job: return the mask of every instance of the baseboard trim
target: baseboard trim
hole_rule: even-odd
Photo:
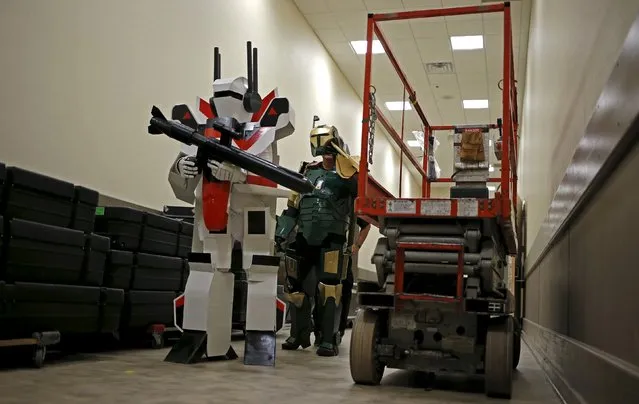
[[[524,318],[524,339],[554,388],[563,401],[567,404],[623,404],[639,402],[639,368],[618,358],[609,355],[604,352],[558,333]]]

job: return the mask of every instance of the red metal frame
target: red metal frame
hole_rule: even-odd
[[[396,298],[400,300],[416,300],[449,303],[458,303],[462,301],[463,297],[464,248],[464,246],[460,244],[417,243],[398,243],[396,248],[395,269],[395,283],[394,287]],[[458,256],[456,288],[456,293],[455,297],[426,294],[410,294],[404,292],[404,259],[406,250],[434,251],[457,252]]]
[[[429,123],[414,90],[400,66],[378,24],[384,21],[390,21],[447,16],[500,12],[504,12],[504,39],[502,141],[501,178],[490,178],[490,182],[500,183],[500,188],[493,199],[478,201],[478,217],[502,217],[501,224],[510,221],[511,207],[516,210],[517,204],[517,133],[518,129],[517,114],[517,93],[515,84],[511,28],[511,9],[509,3],[487,5],[378,14],[369,14],[367,24],[364,86],[363,97],[366,105],[363,109],[363,118],[359,178],[359,196],[356,203],[356,208],[359,215],[370,218],[372,223],[384,216],[428,216],[419,209],[431,197],[431,182],[443,183],[454,182],[450,177],[429,181],[427,176],[428,158],[428,139],[434,131],[452,131],[456,126],[434,126]],[[383,195],[388,192],[376,192],[372,190],[368,161],[368,138],[370,113],[367,106],[371,84],[372,56],[373,36],[377,38],[404,86],[405,94],[422,122],[425,137],[424,154],[421,163],[413,156],[407,144],[387,120],[378,108],[377,119],[400,148],[402,154],[416,169],[422,177],[422,197],[412,199],[417,207],[415,213],[387,213],[386,204],[388,200],[397,200],[391,195]],[[450,200],[451,207],[449,216],[456,216],[459,211],[457,200]],[[490,129],[497,129],[497,124],[489,124]]]

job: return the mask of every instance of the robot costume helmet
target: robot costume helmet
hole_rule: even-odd
[[[221,59],[218,47],[214,48],[214,71],[213,94],[209,101],[217,116],[226,117],[232,117],[241,123],[250,122],[252,117],[255,112],[259,111],[262,103],[262,99],[258,92],[257,48],[253,48],[250,40],[247,44],[247,66],[248,78],[244,77],[221,79]]]
[[[344,144],[343,140],[339,135],[337,128],[335,126],[321,125],[311,129],[310,134],[311,153],[315,157],[321,156],[327,154],[335,155],[339,154],[335,146],[342,148]]]

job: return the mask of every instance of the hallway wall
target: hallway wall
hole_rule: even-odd
[[[177,203],[167,182],[167,171],[179,149],[178,143],[164,136],[151,136],[146,133],[151,105],[159,105],[167,115],[176,103],[194,104],[197,95],[207,99],[211,93],[213,46],[220,46],[222,55],[222,75],[246,75],[245,41],[250,40],[259,48],[259,86],[263,95],[277,85],[280,95],[288,97],[296,113],[296,132],[280,144],[281,165],[297,170],[301,161],[311,159],[308,135],[314,113],[324,122],[336,125],[353,150],[359,150],[362,106],[360,98],[337,67],[292,0],[191,0],[178,2],[166,0],[110,0],[5,0],[0,5],[0,62],[3,84],[0,94],[0,160],[93,188],[111,197],[156,209],[168,203]],[[396,167],[400,157],[380,135],[376,149],[377,159],[387,159]],[[395,188],[396,177],[380,166],[373,174],[386,187]]]
[[[635,285],[639,279],[632,263],[637,261],[636,233],[639,223],[635,208],[639,202],[636,177],[639,167],[639,79],[639,1],[579,1],[568,0],[559,2],[540,0],[534,3],[522,134],[521,189],[528,208],[528,254],[526,264],[525,315],[524,328],[526,341],[533,349],[545,371],[568,403],[609,404],[639,402],[639,300]]]
[[[0,161],[90,187],[112,198],[155,209],[167,204],[183,204],[174,198],[167,181],[167,171],[179,149],[178,143],[164,136],[151,136],[146,133],[151,105],[158,105],[168,115],[174,104],[187,103],[193,107],[197,96],[208,98],[211,92],[213,46],[219,46],[222,56],[222,75],[246,75],[245,42],[250,39],[259,50],[259,86],[263,96],[277,85],[280,95],[288,97],[296,113],[296,132],[279,144],[280,164],[296,170],[302,160],[311,161],[308,133],[315,113],[325,123],[336,125],[354,153],[360,149],[362,104],[359,93],[353,89],[327,52],[292,0],[191,0],[178,2],[166,0],[56,0],[7,0],[0,3],[0,52],[6,56],[0,59],[0,70],[4,79],[0,99]],[[397,192],[399,156],[381,130],[375,142],[375,158],[385,163],[372,166],[372,175],[388,189]],[[413,195],[421,189],[414,177],[404,170],[404,195]],[[362,250],[363,255],[372,253],[378,234],[374,229]],[[360,260],[360,266],[373,269],[368,260]],[[286,200],[280,200],[280,209],[284,208]]]
[[[521,130],[522,137],[519,167],[520,195],[528,202],[528,250],[534,255],[530,258],[535,260],[548,242],[553,218],[549,216],[550,204],[565,174],[592,114],[602,89],[614,66],[629,28],[639,11],[639,0],[537,0],[533,2],[529,39],[526,85]]]

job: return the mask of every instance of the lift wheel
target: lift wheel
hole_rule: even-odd
[[[490,324],[487,333],[485,355],[485,393],[490,397],[497,397],[510,399],[512,395],[513,374],[514,360],[513,356],[514,350],[514,322],[512,317],[509,316],[501,319],[494,319],[494,323]]]
[[[351,337],[350,352],[350,369],[352,378],[356,384],[373,385],[379,385],[381,381],[385,368],[384,364],[380,362],[376,350],[381,327],[378,313],[371,310],[359,310],[355,319]]]

